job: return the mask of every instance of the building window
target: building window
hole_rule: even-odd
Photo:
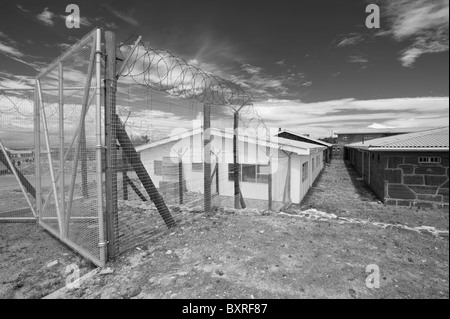
[[[242,182],[256,183],[256,165],[242,164]]]
[[[203,163],[192,163],[192,171],[197,171],[195,172],[203,171]]]
[[[379,153],[378,155],[378,161],[382,160],[381,159],[381,157]]]
[[[365,135],[364,138],[365,140],[369,140],[374,138],[374,136],[370,135]]]
[[[306,181],[308,178],[308,162],[304,163],[303,162],[302,169],[302,182]]]
[[[349,140],[348,139],[348,136],[344,135],[343,137],[342,135],[342,140],[345,141]]]
[[[267,184],[268,182],[268,177],[270,166],[268,165],[241,164],[239,165],[239,181],[242,182],[254,183]],[[232,182],[234,181],[234,164],[228,164],[228,180]]]
[[[162,176],[162,160],[154,160],[154,175],[157,176]]]
[[[268,184],[268,176],[270,173],[270,166],[268,165],[257,165],[257,183],[266,184]]]
[[[315,160],[316,159],[312,158],[312,168],[315,169]]]
[[[419,157],[419,163],[431,164],[440,163],[441,163],[441,158],[439,157]]]

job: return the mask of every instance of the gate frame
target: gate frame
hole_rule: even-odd
[[[106,247],[104,227],[102,165],[101,160],[103,147],[101,139],[102,132],[101,129],[102,120],[101,113],[101,91],[102,87],[101,78],[101,56],[103,55],[101,43],[102,41],[101,28],[96,28],[85,36],[76,44],[62,55],[56,59],[45,69],[40,72],[36,77],[34,109],[35,152],[37,204],[38,223],[41,226],[68,246],[100,267],[104,267],[106,262]],[[59,232],[43,222],[42,218],[43,210],[41,180],[40,168],[41,142],[40,136],[41,114],[44,126],[44,132],[46,136],[46,147],[50,147],[48,136],[47,126],[42,97],[42,89],[39,80],[57,67],[59,67],[59,108],[63,109],[63,101],[61,100],[63,93],[61,65],[64,60],[78,50],[91,36],[94,36],[94,56],[89,69],[95,67],[95,91],[92,95],[96,97],[95,119],[96,153],[96,169],[98,230],[99,240],[98,246],[99,252],[99,258],[95,256],[85,248],[79,245],[68,238],[64,222],[70,216],[61,216],[58,209],[58,216]],[[58,200],[58,196],[54,174],[50,159],[49,164],[52,177],[52,181],[55,205],[59,206]],[[65,159],[65,154],[60,154],[60,161]],[[64,206],[65,197],[61,195],[61,202]],[[60,146],[63,150],[62,139],[60,135]],[[80,136],[83,132],[79,131],[74,134]],[[90,90],[90,88],[83,87],[84,90]],[[63,166],[60,170],[63,174]],[[61,122],[61,113],[59,116]],[[51,196],[51,190],[48,195]]]

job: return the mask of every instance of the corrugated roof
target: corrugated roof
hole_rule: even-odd
[[[436,149],[449,150],[449,127],[444,127],[442,128],[433,129],[425,131],[398,135],[376,139],[366,141],[364,144],[361,142],[347,145],[347,147],[376,150],[377,149],[390,149],[394,150],[399,149],[412,149],[410,150]]]
[[[377,129],[367,128],[350,130],[342,131],[335,131],[335,134],[340,135],[362,134],[383,134],[396,133],[400,134],[407,133],[412,133],[434,129],[437,127],[412,127],[414,128],[408,127],[410,128],[397,128],[381,129]]]

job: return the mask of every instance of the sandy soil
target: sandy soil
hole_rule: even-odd
[[[64,298],[298,298],[449,298],[448,273],[449,252],[448,239],[396,229],[384,229],[368,224],[340,224],[337,220],[315,221],[269,213],[256,214],[251,212],[232,214],[219,211],[212,215],[196,214],[173,231],[120,257],[117,261],[109,264],[114,273],[87,280],[80,289],[66,294]],[[411,211],[407,209],[386,207],[378,202],[366,188],[363,194],[358,185],[338,187],[329,180],[341,181],[345,177],[350,184],[353,180],[343,162],[338,161],[326,169],[303,205],[334,212],[338,209],[345,215],[375,220],[401,222],[411,225],[432,225],[442,229],[448,229],[448,211]],[[370,289],[366,287],[366,265],[375,264],[380,268],[380,289]]]
[[[322,298],[449,298],[449,239],[392,228],[385,229],[369,224],[343,224],[336,220],[313,220],[267,212],[219,210],[213,214],[187,213],[179,226],[124,254],[106,266],[115,271],[106,275],[98,275],[83,282],[80,288],[63,294],[62,298]],[[0,292],[2,297],[37,298],[63,285],[65,264],[75,261],[88,272],[89,266],[35,225],[0,224],[1,244]],[[342,161],[335,161],[323,173],[315,186],[302,204],[303,209],[314,208],[338,215],[377,221],[400,223],[416,226],[425,225],[448,231],[448,211],[431,211],[384,207],[367,188],[362,190]],[[366,265],[377,264],[380,270],[380,289],[366,288]],[[46,267],[47,263],[57,258],[60,263],[54,269]],[[291,207],[294,213],[300,207]]]

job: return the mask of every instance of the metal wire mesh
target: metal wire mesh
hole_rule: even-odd
[[[40,115],[40,137],[39,141],[40,159],[39,173],[40,189],[42,196],[42,205],[39,218],[42,225],[87,257],[98,264],[101,258],[99,247],[100,234],[99,215],[103,213],[98,211],[97,202],[103,194],[99,194],[97,188],[98,178],[96,152],[96,126],[95,93],[97,76],[95,67],[96,33],[92,32],[72,48],[69,52],[51,64],[49,68],[38,76],[38,83],[37,87]]]
[[[33,208],[36,210],[34,141],[34,103],[33,105],[34,91],[25,89],[23,90],[0,90],[0,138],[0,142],[3,146],[0,150],[0,222],[9,222],[32,221],[34,220],[32,211],[29,206],[27,199],[28,198]]]

